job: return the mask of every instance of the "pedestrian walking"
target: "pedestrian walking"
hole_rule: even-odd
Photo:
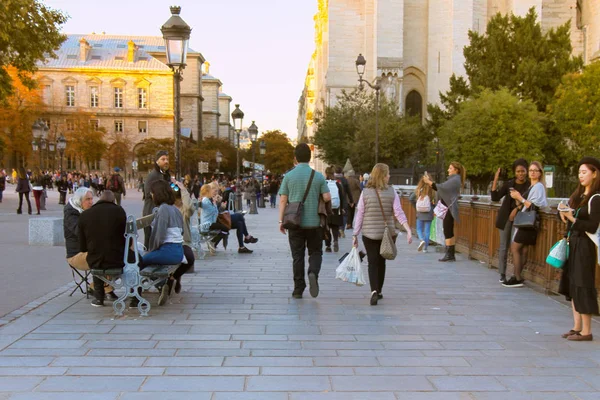
[[[349,189],[353,202],[348,204],[348,213],[347,224],[346,229],[352,229],[355,215],[356,205],[361,194],[362,189],[361,184],[359,178],[357,178],[354,170],[349,170],[346,174],[348,182]]]
[[[147,176],[144,185],[144,197],[143,216],[150,215],[156,206],[150,193],[151,186],[155,181],[162,180],[166,182],[170,182],[169,161],[168,151],[164,150],[159,150],[155,156],[155,162],[153,168]],[[152,227],[149,226],[144,228],[145,239],[144,240],[144,245],[148,250]]]
[[[35,168],[32,177],[31,183],[36,206],[37,210],[37,215],[40,215],[41,205],[41,199],[44,193],[43,180],[44,178],[39,168]]]
[[[23,198],[25,198],[27,202],[28,208],[28,214],[32,215],[32,209],[30,200],[29,196],[31,189],[31,185],[24,167],[18,167],[18,179],[17,186],[15,190],[19,195],[19,205],[17,210],[17,214],[22,214],[22,208]]]
[[[112,191],[115,196],[116,204],[120,206],[122,197],[126,197],[126,188],[123,179],[119,173],[121,168],[115,166],[114,172],[108,180],[107,182],[106,189]]]
[[[410,196],[410,200],[416,210],[416,228],[418,237],[420,242],[416,251],[427,253],[430,239],[431,224],[433,220],[434,216],[433,210],[435,205],[433,189],[426,183],[423,177],[422,177],[419,182],[416,189]]]
[[[59,205],[65,205],[66,200],[66,196],[68,189],[68,184],[66,180],[66,178],[63,174],[60,178],[56,183],[57,189],[59,193]]]
[[[276,178],[272,178],[271,182],[270,180],[268,191],[269,191],[270,203],[271,208],[276,208],[276,204],[277,196],[279,189],[279,183],[277,179]]]
[[[448,178],[446,182],[442,183],[436,183],[432,181],[428,174],[423,177],[425,183],[432,187],[437,192],[442,204],[448,208],[447,212],[443,219],[443,230],[445,239],[446,251],[445,256],[437,261],[444,262],[451,262],[456,261],[455,254],[455,245],[454,224],[459,222],[459,213],[458,200],[460,196],[460,192],[464,184],[466,177],[466,169],[458,162],[451,162],[448,169]]]
[[[407,243],[412,244],[411,230],[406,216],[401,206],[399,196],[389,184],[389,167],[385,164],[379,163],[374,166],[367,184],[358,200],[353,233],[353,246],[358,248],[358,236],[362,233],[363,243],[367,253],[369,278],[371,292],[370,305],[377,305],[379,300],[383,298],[382,289],[384,283],[386,271],[386,259],[381,256],[380,251],[386,226],[391,229],[394,245],[397,237],[394,217],[403,226],[407,233]]]
[[[502,169],[498,169],[495,175],[491,190],[491,200],[497,202],[503,199],[496,220],[496,227],[499,231],[500,237],[498,271],[500,275],[500,283],[506,283],[506,271],[508,255],[512,241],[513,227],[514,219],[518,211],[516,202],[510,195],[511,187],[523,196],[530,187],[530,183],[527,177],[527,170],[529,166],[526,160],[522,159],[518,159],[513,164],[513,170],[514,178],[507,181],[498,189],[498,181],[500,177]]]
[[[546,195],[546,190],[545,181],[543,173],[543,167],[540,162],[534,161],[529,165],[528,173],[531,186],[523,195],[516,190],[510,190],[510,196],[517,201],[519,211],[514,219],[519,219],[518,213],[532,210],[537,211],[538,220],[535,227],[530,229],[520,228],[516,228],[511,246],[511,250],[513,258],[514,274],[507,282],[502,284],[505,287],[522,287],[524,282],[521,273],[527,261],[528,248],[536,244],[539,227],[539,210],[548,205]]]
[[[578,179],[580,184],[570,198],[568,204],[568,208],[559,207],[561,220],[567,224],[569,247],[568,257],[563,269],[559,287],[559,293],[565,295],[567,301],[571,301],[574,324],[570,331],[561,336],[572,341],[593,341],[592,328],[592,315],[599,315],[595,275],[597,259],[597,244],[587,234],[596,235],[600,222],[600,160],[592,157],[584,157],[579,163]]]
[[[309,258],[308,277],[310,286],[309,291],[312,297],[317,297],[319,293],[318,279],[321,268],[322,260],[323,230],[318,212],[318,206],[321,196],[324,202],[331,202],[331,195],[326,181],[323,175],[313,170],[308,164],[311,158],[311,151],[307,143],[299,143],[294,151],[296,167],[287,173],[282,181],[279,193],[280,197],[279,216],[279,229],[282,234],[286,235],[286,228],[282,225],[287,204],[303,202],[301,221],[299,228],[289,229],[287,231],[293,263],[294,290],[291,297],[301,299],[306,286],[305,275],[305,253],[307,249]]]
[[[0,172],[0,203],[2,203],[3,197],[3,193],[6,187],[6,175],[4,170],[3,170],[1,171]]]
[[[351,193],[348,181],[344,175],[342,166],[334,166],[334,174],[335,180],[342,186],[343,206],[341,209],[343,222],[340,226],[340,237],[345,238],[345,229],[349,229],[347,225],[348,209],[350,203],[355,203]]]
[[[324,233],[324,239],[326,248],[325,252],[332,252],[332,238],[333,240],[333,251],[337,253],[339,249],[338,239],[341,231],[344,227],[344,222],[343,217],[345,208],[346,196],[343,195],[344,192],[343,187],[335,178],[333,167],[330,166],[325,170],[327,183],[331,197],[331,203],[332,213],[328,217],[328,228]]]

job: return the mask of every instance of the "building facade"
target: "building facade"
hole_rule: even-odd
[[[230,111],[232,98],[226,94],[222,92],[223,85],[220,79],[215,77],[210,74],[210,62],[205,62],[203,66],[202,79],[204,100],[203,109],[203,127],[204,137],[214,137],[222,139],[232,140],[231,133],[233,129],[230,118]]]
[[[43,118],[48,122],[50,135],[59,136],[75,129],[76,124],[87,123],[96,128],[104,127],[109,147],[108,156],[93,163],[92,169],[106,170],[117,166],[127,171],[131,169],[136,147],[142,140],[150,138],[174,138],[173,74],[167,64],[163,37],[93,35],[70,35],[57,52],[58,57],[39,64],[37,75],[46,109]],[[182,135],[195,141],[202,138],[203,118],[202,108],[203,96],[201,69],[205,60],[199,52],[189,49],[186,68],[182,71],[181,96]],[[126,138],[132,147],[127,149],[129,156],[124,165],[110,165],[111,146],[120,137]],[[74,164],[69,157],[64,167],[78,169],[81,165]]]
[[[354,61],[361,52],[367,61],[364,78],[372,82],[379,76],[382,95],[396,101],[401,111],[425,115],[427,103],[439,103],[439,93],[449,90],[449,78],[454,74],[465,76],[463,48],[469,44],[468,30],[485,33],[487,23],[496,13],[525,15],[531,7],[535,7],[543,29],[547,30],[571,20],[571,39],[575,55],[582,55],[586,64],[600,57],[600,0],[319,0],[315,20],[315,50],[310,60],[303,91],[299,102],[298,139],[309,138],[314,134],[313,117],[316,110],[335,105],[337,97],[343,89],[351,90],[357,87],[359,81]]]

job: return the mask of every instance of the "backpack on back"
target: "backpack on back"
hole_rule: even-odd
[[[331,199],[332,209],[338,209],[340,206],[340,196],[339,191],[336,180],[327,180],[327,184],[331,195]]]
[[[416,208],[417,212],[427,212],[427,213],[431,211],[431,200],[429,196],[425,195],[418,198],[416,204]]]
[[[121,190],[119,183],[118,176],[119,175],[114,175],[111,177],[110,186],[110,190],[116,193],[120,192]]]

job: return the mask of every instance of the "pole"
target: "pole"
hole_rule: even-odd
[[[38,147],[39,153],[39,166],[40,170],[43,168],[42,163],[42,143],[41,138],[39,141],[38,139],[39,145],[39,149]]]
[[[253,150],[253,154],[252,161],[253,165],[252,172],[252,176],[254,179],[255,175],[255,164],[256,146],[256,142],[253,142],[252,144]]]
[[[376,133],[375,154],[375,161],[376,165],[378,163],[379,147],[379,108],[380,94],[380,90],[379,85],[377,85],[376,92]]]
[[[175,170],[176,179],[180,179],[180,139],[181,135],[180,100],[180,87],[181,75],[179,69],[174,69],[174,123],[175,155],[175,164],[176,172]]]
[[[235,210],[239,212],[241,211],[241,191],[240,168],[240,130],[236,130],[237,138],[237,148],[236,171],[236,184],[235,201],[236,199],[235,206]]]
[[[60,154],[60,168],[62,174],[63,168],[63,152],[61,149]]]

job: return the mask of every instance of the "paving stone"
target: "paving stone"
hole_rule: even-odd
[[[122,367],[116,362],[113,367],[81,367],[69,368],[65,375],[74,376],[148,376],[152,376],[163,375],[165,371],[165,368],[137,367]]]
[[[9,376],[58,376],[63,375],[67,372],[67,368],[55,367],[0,367],[0,376],[4,377]]]
[[[81,400],[83,397],[87,400],[115,400],[119,398],[119,393],[106,393],[72,392],[62,392],[58,393],[40,392],[34,392],[32,393],[16,393],[11,396],[9,400]]]
[[[268,366],[275,367],[273,366],[290,367],[306,367],[313,366],[313,362],[312,358],[306,357],[297,357],[293,358],[281,357],[226,357],[223,366],[262,366],[266,367]]]
[[[150,392],[139,392],[137,393],[123,393],[119,399],[120,400],[215,400],[211,397],[213,396],[212,392],[197,392],[193,393],[179,392],[170,393],[162,392],[148,393]]]
[[[198,392],[221,391],[243,391],[245,378],[241,377],[202,377],[194,376],[178,377],[164,376],[162,377],[149,377],[143,385],[141,391],[148,392]]]
[[[145,379],[144,377],[126,377],[114,376],[109,379],[105,377],[86,377],[63,376],[59,377],[49,377],[44,380],[36,390],[42,392],[72,391],[91,392],[132,391],[138,391]]]
[[[246,392],[236,393],[232,392],[224,393],[216,392],[211,400],[288,400],[289,398],[287,393],[273,392]]]
[[[113,367],[117,365],[123,367],[141,367],[146,359],[145,357],[58,357],[53,361],[52,366],[69,367]]]
[[[9,367],[13,368],[18,367],[44,367],[49,365],[54,359],[54,357],[12,357],[2,356],[0,359],[0,367]]]
[[[583,381],[583,380],[572,377],[558,376],[539,376],[531,377],[527,376],[519,377],[506,377],[497,377],[500,382],[510,390],[515,391],[540,392],[569,391],[576,391],[580,392],[591,391],[597,390]]]
[[[507,390],[499,381],[492,377],[476,376],[437,376],[428,378],[435,386],[439,391],[505,391]]]
[[[353,367],[366,366],[379,366],[379,363],[376,357],[314,357],[314,366],[349,366]]]
[[[363,393],[341,392],[332,392],[326,393],[308,392],[302,393],[292,392],[290,395],[290,400],[374,400],[374,393]],[[376,392],[376,400],[396,400],[394,393],[390,392]]]
[[[259,367],[193,367],[188,366],[184,367],[168,367],[163,375],[184,376],[244,376],[259,375],[260,371]]]
[[[325,376],[254,376],[248,378],[246,391],[322,391],[331,390],[329,378]]]
[[[31,391],[45,378],[37,377],[0,377],[0,392],[18,392]]]
[[[392,376],[370,376],[364,379],[358,379],[355,377],[335,376],[331,378],[334,391],[367,391],[371,392],[388,391],[400,391],[404,390],[411,391],[431,391],[435,390],[431,383],[425,377],[415,376],[401,376],[396,375]]]
[[[222,365],[225,357],[149,357],[144,364],[145,367],[154,367],[158,366],[165,367],[218,367]]]
[[[397,392],[396,395],[397,400],[473,400],[474,394],[470,393],[446,392],[425,392],[427,393],[419,392]],[[511,395],[511,399],[513,399],[512,394]]]

